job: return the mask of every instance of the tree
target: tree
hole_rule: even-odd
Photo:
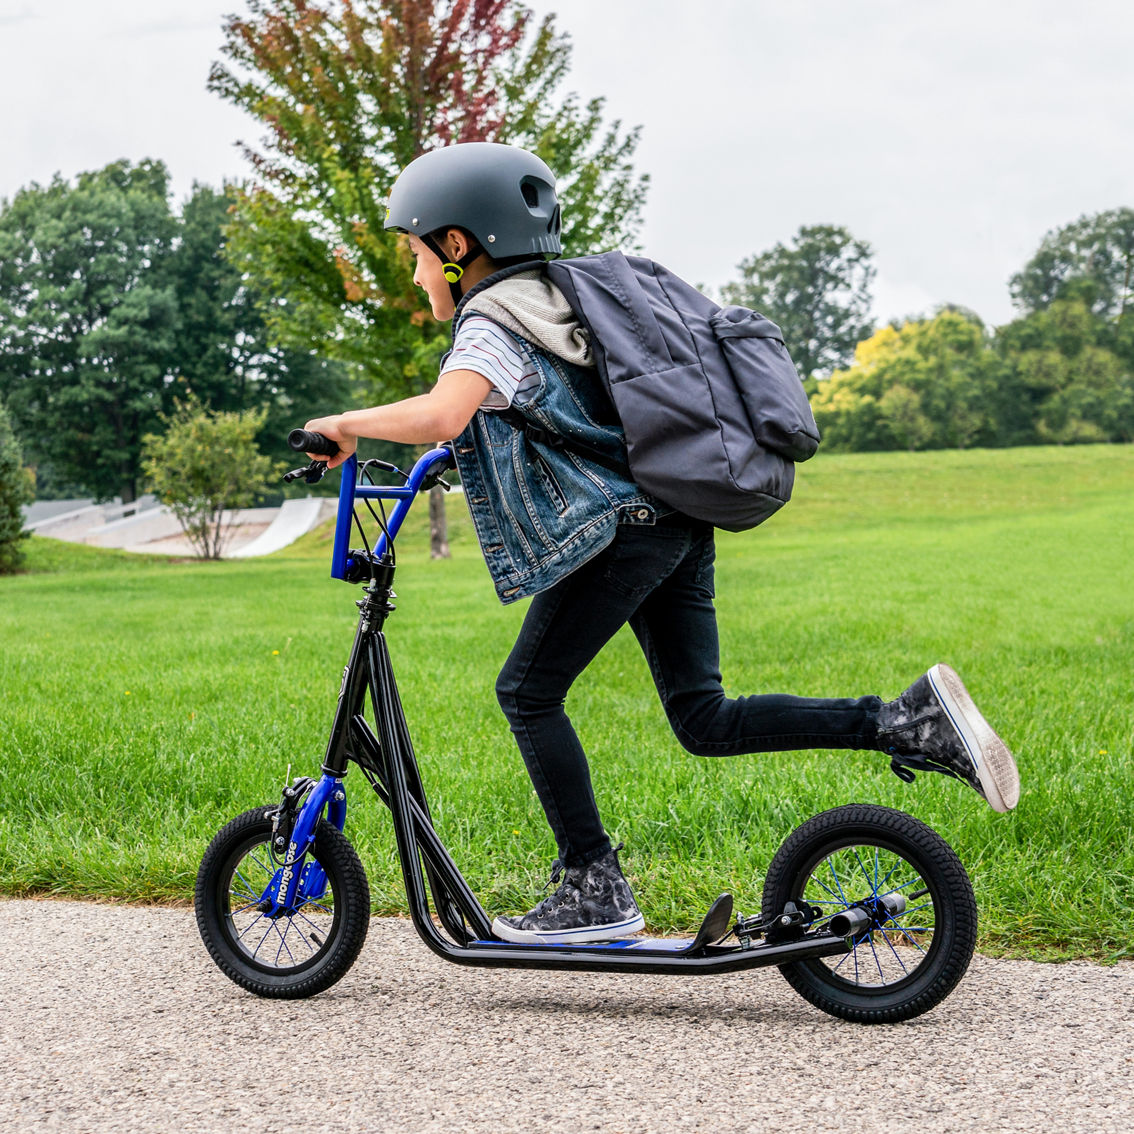
[[[1062,443],[1134,440],[1134,365],[1116,349],[1116,323],[1097,315],[1082,298],[1065,298],[997,330],[997,347],[1003,359],[1012,396],[1027,418],[1028,434],[1022,440]]]
[[[275,340],[320,351],[360,366],[386,396],[419,393],[436,373],[421,374],[416,349],[423,339],[444,337],[412,284],[412,269],[401,244],[383,231],[384,200],[398,172],[414,158],[439,145],[472,140],[512,141],[541,153],[561,178],[565,247],[580,254],[630,240],[638,226],[646,181],[634,176],[630,163],[639,133],[620,134],[620,123],[602,132],[602,99],[581,107],[575,95],[555,106],[552,99],[569,66],[570,45],[549,16],[532,32],[530,11],[507,0],[250,0],[251,17],[230,20],[224,51],[238,70],[214,65],[209,87],[270,126],[263,152],[245,146],[257,181],[238,193],[231,250],[261,292]]]
[[[924,447],[933,439],[934,426],[922,408],[922,397],[908,386],[899,383],[891,386],[878,401],[878,408],[881,420],[885,423],[898,441],[911,452]]]
[[[908,322],[898,329],[887,325],[856,347],[854,365],[821,381],[810,402],[826,444],[835,449],[964,448],[976,444],[998,445],[998,424],[989,411],[999,372],[999,357],[992,351],[982,324],[956,310],[944,309],[931,319]]]
[[[46,188],[34,184],[0,206],[0,393],[28,441],[28,456],[51,477],[84,485],[102,499],[119,493],[124,501],[134,500],[141,436],[154,425],[163,403],[163,389],[176,315],[176,299],[162,271],[177,232],[168,202],[168,175],[162,162],[119,162],[97,172],[80,174],[74,187],[57,175]]]
[[[287,432],[334,404],[345,404],[352,392],[346,366],[303,351],[271,345],[261,310],[247,282],[226,254],[226,230],[233,202],[227,194],[197,183],[181,211],[177,243],[168,263],[168,274],[177,299],[177,316],[171,364],[178,378],[178,392],[182,397],[189,391],[211,409],[236,412],[262,406],[267,410],[260,443],[281,448]]]
[[[365,374],[372,399],[391,400],[420,393],[433,384],[447,336],[412,285],[412,267],[404,245],[383,232],[384,199],[400,169],[425,151],[452,142],[484,140],[518,143],[540,154],[561,178],[565,248],[579,254],[630,242],[637,230],[647,182],[631,168],[639,133],[602,125],[603,100],[554,99],[570,65],[570,40],[556,32],[553,15],[535,25],[529,10],[511,0],[249,0],[250,16],[229,21],[224,52],[235,68],[214,65],[209,88],[269,126],[262,150],[245,147],[257,179],[238,194],[229,251],[257,288],[274,341],[351,363]]]
[[[798,231],[791,246],[778,244],[768,252],[751,256],[738,266],[742,279],[723,288],[724,301],[757,309],[780,326],[802,379],[850,364],[856,345],[873,331],[871,286],[875,275],[870,244],[854,239],[846,229],[838,226],[804,226]]]
[[[1035,255],[1010,281],[1010,292],[1015,303],[1024,315],[1041,311],[1060,299],[1083,301],[1097,316],[1118,321],[1134,306],[1134,208],[1118,208],[1113,210],[1083,216],[1073,223],[1047,233]]]
[[[20,448],[4,405],[0,401],[0,574],[13,573],[22,565],[23,555],[20,544],[29,533],[23,530],[22,506],[30,502],[34,495],[32,478],[23,464]]]
[[[218,412],[205,409],[198,400],[191,398],[179,404],[174,414],[163,419],[167,427],[164,435],[147,434],[143,440],[144,472],[151,486],[162,502],[170,506],[191,544],[202,558],[219,559],[232,532],[231,510],[251,505],[256,497],[272,487],[283,467],[257,451],[254,437],[263,424],[267,411]]]

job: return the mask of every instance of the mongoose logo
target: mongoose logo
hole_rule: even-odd
[[[280,878],[280,881],[276,899],[278,904],[283,904],[286,899],[288,887],[293,876],[293,862],[297,848],[297,844],[293,841],[289,847],[285,866]]]

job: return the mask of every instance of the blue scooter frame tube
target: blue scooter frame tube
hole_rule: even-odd
[[[380,536],[373,554],[380,560],[389,550],[414,499],[421,489],[422,484],[440,461],[449,462],[451,454],[444,448],[437,448],[426,453],[416,462],[405,486],[377,486],[357,484],[358,457],[352,455],[341,467],[342,474],[335,537],[333,547],[331,577],[342,580],[346,578],[354,503],[356,499],[393,500],[397,502],[389,519],[388,528],[389,540],[385,532]]]
[[[284,861],[288,864],[275,874],[266,895],[274,900],[277,909],[291,909],[295,904],[302,879],[303,898],[310,900],[321,898],[327,876],[315,860],[305,865],[303,860],[314,841],[316,827],[326,809],[328,820],[341,831],[345,825],[347,805],[344,780],[324,774],[315,785],[298,813]]]

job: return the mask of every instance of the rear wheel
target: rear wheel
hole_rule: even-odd
[[[346,836],[325,820],[319,823],[312,848],[305,857],[295,907],[273,916],[265,895],[274,877],[284,868],[270,855],[271,807],[260,807],[236,817],[215,836],[205,854],[197,878],[195,900],[197,923],[206,947],[221,970],[236,983],[260,996],[279,998],[302,998],[321,992],[340,979],[355,961],[364,942],[369,922],[369,890],[362,864]]]
[[[949,994],[968,967],[976,942],[976,906],[969,878],[956,854],[931,828],[903,812],[874,805],[848,805],[820,814],[797,828],[778,851],[766,876],[762,913],[767,920],[781,913],[788,901],[817,912],[810,926],[847,934],[848,954],[795,962],[779,967],[785,977],[806,1000],[832,1015],[863,1023],[888,1023],[909,1019],[931,1009]]]

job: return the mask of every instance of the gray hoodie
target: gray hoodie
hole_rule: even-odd
[[[579,322],[561,291],[549,281],[542,270],[535,269],[511,275],[470,299],[466,310],[486,316],[545,352],[582,367],[591,367],[595,365],[588,334]]]

